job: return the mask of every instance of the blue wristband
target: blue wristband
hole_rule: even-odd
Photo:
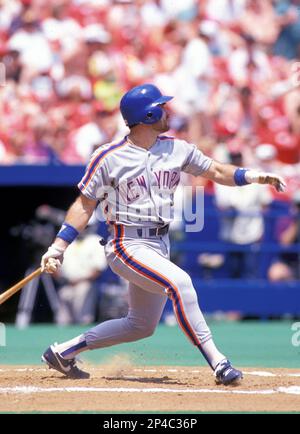
[[[237,168],[234,174],[234,178],[235,184],[238,186],[242,186],[250,184],[246,181],[245,174],[247,170],[248,169],[241,168]]]
[[[69,243],[72,243],[76,238],[79,234],[79,233],[74,227],[69,224],[65,222],[62,225],[62,226],[57,235],[57,237],[62,239]]]

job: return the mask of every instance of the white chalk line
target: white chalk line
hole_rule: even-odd
[[[185,389],[151,388],[126,388],[122,387],[118,388],[98,387],[53,387],[45,388],[33,386],[17,386],[13,387],[0,387],[0,394],[25,394],[48,393],[66,392],[71,393],[77,392],[84,393],[96,392],[99,393],[165,393],[188,394],[203,394],[207,393],[214,394],[226,394],[249,395],[266,395],[277,394],[300,395],[300,386],[278,387],[279,388],[260,390],[246,390],[204,389]]]
[[[127,368],[122,369],[120,366],[121,371],[126,370],[135,372],[146,373],[166,373],[164,372],[173,373],[187,373],[185,374],[194,373],[201,373],[201,370],[197,369],[188,370],[176,369],[145,369],[137,368],[133,369]],[[243,374],[247,375],[263,377],[300,377],[300,373],[287,373],[275,374],[271,372],[267,371],[244,371],[243,369]],[[0,368],[0,372],[47,372],[50,370],[47,368],[8,368],[4,369]],[[107,368],[95,367],[89,367],[89,371],[107,371]]]

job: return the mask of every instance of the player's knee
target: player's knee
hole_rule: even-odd
[[[151,325],[147,325],[144,329],[143,328],[142,335],[144,338],[149,337],[153,335],[155,331],[156,325],[154,326],[150,324]]]
[[[145,326],[143,327],[135,328],[133,332],[135,336],[136,339],[141,339],[146,338],[152,336],[155,330],[155,327]]]
[[[140,339],[145,338],[151,336],[154,332],[157,324],[150,321],[148,322],[147,320],[143,319],[139,319],[139,320],[131,318],[128,318],[132,332],[136,337]]]

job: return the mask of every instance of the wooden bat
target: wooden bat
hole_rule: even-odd
[[[41,268],[40,266],[38,269],[37,269],[29,275],[4,292],[0,294],[0,305],[2,304],[17,292],[29,282],[33,279],[38,276],[42,273]]]

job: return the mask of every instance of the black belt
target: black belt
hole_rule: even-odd
[[[135,231],[136,235],[141,238],[150,236],[148,237],[162,236],[168,233],[169,229],[169,225],[167,224],[161,227],[149,228],[148,227],[135,229],[133,228],[129,230]],[[103,246],[107,245],[107,241],[104,237],[99,240],[99,243]]]
[[[150,237],[151,236],[161,236],[167,234],[169,230],[169,226],[168,224],[161,227],[151,228],[145,228],[148,232]],[[143,229],[141,228],[139,229],[137,229],[137,234],[140,238],[141,237],[143,236]]]

